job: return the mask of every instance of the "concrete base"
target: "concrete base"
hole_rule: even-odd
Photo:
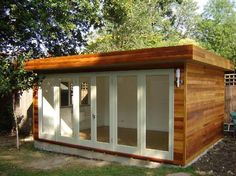
[[[59,153],[78,156],[85,158],[91,159],[102,160],[106,161],[119,163],[123,165],[136,166],[140,167],[157,168],[161,166],[162,164],[160,163],[147,161],[136,159],[119,156],[115,155],[111,155],[103,153],[100,153],[92,151],[85,150],[81,149],[73,148],[68,147],[59,145],[47,143],[45,142],[35,141],[34,144],[35,147],[42,150]]]

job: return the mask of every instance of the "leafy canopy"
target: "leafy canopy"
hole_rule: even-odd
[[[209,0],[209,2],[205,8],[204,7],[204,12],[203,12],[201,21],[198,23],[198,27],[195,35],[197,39],[201,44],[204,47],[209,50],[211,50],[221,55],[234,61],[235,63],[236,59],[236,6],[235,2],[230,0]]]
[[[85,52],[104,52],[118,50],[126,50],[152,47],[187,44],[195,44],[219,54],[236,62],[236,3],[232,0],[209,0],[203,11],[199,13],[196,1],[192,0],[183,0],[179,1],[175,0],[170,0],[166,1],[160,0],[136,0],[132,1],[120,0],[106,0],[102,8],[103,20],[103,27],[98,29],[95,34],[91,35],[90,40],[86,48]]]
[[[86,48],[85,52],[104,52],[116,50],[126,50],[153,47],[175,45],[179,44],[179,40],[182,43],[186,42],[197,43],[193,40],[188,39],[192,34],[195,27],[195,22],[197,21],[198,15],[195,13],[197,9],[197,4],[192,0],[170,0],[166,1],[160,0],[137,0],[133,1],[119,0],[109,0],[105,2],[102,12],[104,16],[103,21],[104,26],[98,30],[96,34],[91,36],[91,40]]]
[[[26,71],[23,68],[25,59],[25,55],[21,55],[17,57],[8,57],[0,56],[0,98],[9,95],[16,93],[18,93],[21,91],[27,90],[35,85],[39,83],[39,78],[36,74],[32,72]]]
[[[33,57],[39,57],[51,55],[63,55],[74,54],[78,52],[81,46],[83,46],[86,41],[86,36],[91,26],[95,28],[100,25],[100,21],[99,8],[100,4],[99,0],[90,1],[84,0],[70,0],[72,1],[64,0],[59,1],[57,0],[49,0],[45,1],[39,0],[4,0],[0,2],[0,52],[16,55],[23,53],[27,53],[31,51]]]
[[[65,0],[60,1],[56,0],[49,0],[45,1],[37,0],[8,0],[6,1],[0,1],[0,83],[0,95],[8,94],[28,89],[36,82],[38,78],[34,73],[25,71],[23,67],[25,59],[24,53],[30,53],[26,56],[29,58],[35,57],[33,58],[48,56],[52,56],[74,54],[78,52],[81,46],[83,46],[86,42],[86,36],[91,27],[96,28],[101,25],[99,12],[100,10],[100,1],[98,0],[91,1],[83,0],[73,0],[69,1]]]

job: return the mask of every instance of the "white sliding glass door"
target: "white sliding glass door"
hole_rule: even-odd
[[[93,144],[95,148],[99,148],[103,149],[112,150],[112,137],[113,133],[111,127],[113,121],[112,120],[112,113],[110,109],[111,105],[111,100],[112,96],[111,91],[111,80],[109,75],[104,74],[104,75],[101,74],[95,77],[94,78],[94,85],[95,85],[93,94],[95,98],[94,97],[93,107],[94,105],[93,111],[94,115],[93,119],[94,129],[92,130],[94,134],[94,144]]]
[[[138,155],[155,158],[173,160],[173,123],[174,119],[173,115],[174,109],[173,105],[174,87],[174,71],[170,69],[165,70],[152,70],[130,71],[78,74],[52,75],[44,80],[42,86],[39,90],[39,106],[40,128],[40,136],[45,139],[55,140],[61,142],[118,152]]]
[[[60,136],[67,137],[72,137],[73,135],[73,109],[72,98],[73,90],[72,92],[73,85],[71,81],[72,80],[67,79],[67,80],[60,81],[60,119],[59,125],[60,131]]]
[[[57,126],[56,118],[57,112],[57,107],[58,101],[55,95],[57,90],[56,84],[55,83],[53,79],[48,78],[44,80],[38,90],[38,98],[39,126],[39,138],[41,138],[51,140],[56,140]]]
[[[136,153],[138,154],[137,150],[138,144],[138,110],[137,105],[138,101],[137,96],[138,98],[137,89],[138,89],[137,84],[137,75],[123,74],[116,76],[116,95],[115,93],[116,101],[115,106],[117,114],[116,115],[116,125],[115,148],[120,152]]]
[[[113,126],[115,130],[114,135],[114,149],[115,151],[163,159],[173,160],[173,112],[174,76],[173,70],[151,70],[149,71],[120,72],[113,75],[114,89],[113,96],[115,101],[113,105],[114,117],[113,115],[114,122]]]
[[[145,108],[144,133],[144,147],[143,154],[147,156],[155,156],[159,158],[168,159],[172,159],[173,155],[172,150],[173,152],[173,85],[174,81],[173,79],[173,75],[169,74],[160,74],[154,73],[152,74],[147,74],[145,80],[145,101],[146,103]]]
[[[110,77],[106,75],[100,75],[99,76],[91,75],[83,75],[78,77],[79,83],[79,91],[80,89],[79,97],[75,98],[79,103],[79,114],[78,118],[79,126],[78,124],[79,134],[79,138],[78,143],[84,145],[91,147],[103,149],[108,149],[108,150],[112,148],[111,142],[111,138],[112,132],[110,127],[112,122],[111,120],[110,101],[111,98],[110,93]]]
[[[94,97],[91,96],[92,85],[91,82],[91,77],[87,76],[82,76],[78,78],[80,79],[79,80],[80,94],[78,98],[77,96],[77,101],[79,101],[79,139],[82,140],[86,140],[90,141],[92,138],[92,116],[93,114],[91,110],[92,108],[92,102]]]
[[[110,143],[110,112],[109,107],[110,103],[109,96],[109,77],[107,76],[100,76],[96,77],[96,122],[96,140],[97,142]]]

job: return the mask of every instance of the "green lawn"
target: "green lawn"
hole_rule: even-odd
[[[113,164],[100,167],[94,167],[76,164],[77,163],[71,163],[65,166],[46,170],[44,169],[36,169],[32,167],[27,167],[30,163],[39,161],[40,160],[45,160],[49,159],[53,160],[53,158],[60,157],[65,157],[62,155],[36,150],[30,142],[21,146],[20,152],[13,147],[4,147],[0,148],[0,176],[30,176],[34,175],[39,176],[43,175],[44,176],[59,176],[57,175],[66,176],[76,175],[81,176],[111,176],[109,175],[116,176],[153,176],[155,175],[160,176],[165,175],[169,173],[183,172],[190,173],[193,175],[197,175],[191,167],[185,168],[170,166],[162,166],[158,168],[154,169],[126,166],[122,166],[118,164]],[[76,156],[74,160],[79,160]]]

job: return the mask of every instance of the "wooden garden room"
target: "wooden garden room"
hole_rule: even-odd
[[[45,77],[41,85],[34,90],[34,132],[35,146],[46,150],[105,160],[109,157],[112,161],[133,159],[185,165],[191,162],[208,148],[222,138],[222,128],[224,117],[224,72],[234,70],[234,65],[228,60],[212,53],[192,45],[178,46],[155,48],[95,54],[68,56],[31,60],[25,63],[25,70],[31,70]]]

